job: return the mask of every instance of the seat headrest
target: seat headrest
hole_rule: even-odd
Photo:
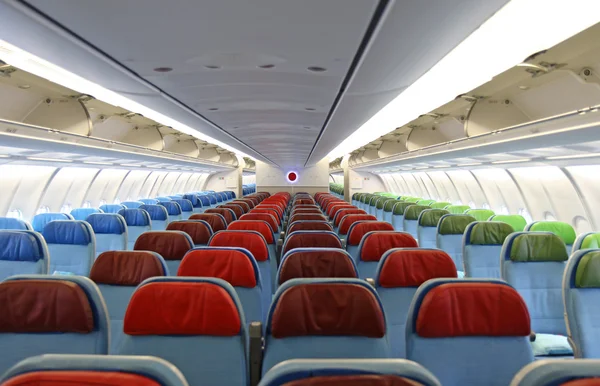
[[[73,220],[73,218],[70,214],[62,213],[41,213],[37,214],[33,217],[32,224],[33,230],[41,233],[44,229],[45,225],[52,221],[59,220]]]
[[[600,288],[600,251],[592,250],[587,251],[583,250],[575,253],[575,255],[570,259],[576,259],[576,266],[574,276],[568,279],[575,282],[571,283],[577,288]]]
[[[419,287],[415,296],[409,312],[409,323],[414,323],[413,331],[421,337],[434,338],[469,336],[528,336],[530,332],[530,318],[526,304],[516,290],[504,282],[497,280],[434,279]]]
[[[32,231],[18,231],[4,230],[0,232],[0,260],[5,261],[34,262],[47,258],[47,249],[45,241],[39,233]]]
[[[329,222],[324,221],[320,221],[300,220],[301,221],[296,221],[288,226],[287,233],[290,234],[297,231],[309,230],[316,231],[333,231],[333,228]]]
[[[189,201],[194,208],[198,207],[202,207],[202,203],[197,194],[185,194],[182,196],[182,200],[186,200]],[[185,211],[187,211],[185,208],[184,210],[182,205],[182,209]]]
[[[283,251],[284,255],[288,251],[297,248],[309,247],[330,248],[342,248],[342,243],[339,237],[334,232],[328,231],[295,231],[287,236],[283,245]]]
[[[470,209],[465,211],[465,215],[466,214],[473,216],[477,221],[488,221],[491,217],[495,215],[494,211],[487,209]]]
[[[143,205],[144,205],[144,203],[140,201],[124,201],[120,203],[127,208],[132,209],[136,209]]]
[[[496,222],[487,221],[483,222],[476,222],[469,224],[465,232],[466,236],[465,237],[466,244],[479,245],[503,245],[504,241],[510,234],[514,232],[513,228],[509,224],[502,222]]]
[[[346,215],[367,214],[364,210],[356,208],[345,208],[336,212],[334,216],[334,224],[336,227],[340,225],[341,221]]]
[[[358,279],[292,279],[283,284],[276,293],[269,314],[267,325],[268,332],[275,338],[280,338],[304,336],[359,336],[373,338],[383,338],[386,334],[386,327],[385,316],[379,299],[373,288],[365,282]]]
[[[204,248],[197,248],[188,252],[182,261],[176,276],[205,277],[215,277],[224,280],[235,287],[255,288],[260,282],[260,276],[258,267],[250,252],[242,248],[220,247],[208,247]]]
[[[245,213],[243,208],[239,205],[235,204],[225,204],[218,207],[220,209],[229,209],[233,211],[237,219],[238,219]]]
[[[226,229],[227,225],[225,218],[221,215],[216,213],[197,213],[199,214],[194,214],[189,217],[189,220],[200,220],[204,221],[210,225],[212,231],[215,232],[221,231]]]
[[[241,216],[239,220],[257,220],[266,221],[274,230],[278,229],[279,225],[279,218],[275,216],[275,212],[271,210],[264,210],[264,213],[259,212],[257,209],[253,209],[252,211],[248,213]]]
[[[278,279],[280,284],[295,278],[358,278],[357,269],[351,256],[345,250],[334,248],[297,248],[291,250],[285,254],[281,261]]]
[[[407,202],[401,201],[396,203],[393,207],[392,211],[394,215],[404,215],[406,211],[406,209],[410,206],[415,205],[414,202]]]
[[[306,378],[300,379],[285,383],[286,386],[362,386],[366,385],[373,386],[422,386],[423,384],[404,377],[395,375],[373,374],[363,374],[345,375],[329,375]]]
[[[86,220],[89,215],[96,213],[103,213],[102,209],[87,207],[89,208],[76,208],[72,210],[71,210],[70,214],[72,215],[75,220]]]
[[[126,232],[127,226],[125,220],[122,216],[118,214],[108,213],[96,213],[88,216],[86,221],[90,224],[95,234],[122,234]]]
[[[9,280],[0,283],[0,333],[53,333],[57,332],[68,333],[91,333],[94,329],[94,315],[90,301],[84,290],[75,282],[64,280],[40,280]]]
[[[377,271],[375,280],[376,284],[384,288],[407,287],[418,287],[428,280],[436,278],[457,278],[457,272],[456,267],[452,259],[446,252],[436,249],[423,249],[403,248],[389,250],[383,256]]]
[[[24,221],[20,219],[7,217],[0,217],[0,230],[32,230],[33,228],[28,224]]]
[[[257,220],[238,220],[233,222],[228,226],[227,230],[245,230],[256,231],[260,233],[265,239],[268,244],[272,244],[275,243],[272,227],[265,221]]]
[[[439,221],[437,231],[438,234],[443,235],[453,235],[464,234],[466,229],[469,224],[477,220],[472,216],[464,214],[449,214],[443,216]]]
[[[150,205],[155,205],[159,203],[159,200],[155,199],[147,198],[142,198],[144,199],[139,199],[139,201],[145,204]]]
[[[579,249],[599,249],[600,247],[600,233],[595,233],[591,232],[583,235],[578,236],[582,238]]]
[[[264,237],[259,233],[255,231],[245,231],[228,230],[215,233],[211,238],[209,242],[209,246],[222,247],[240,247],[248,250],[257,261],[265,261],[269,260],[269,253],[267,243]]]
[[[422,211],[418,219],[419,225],[423,227],[437,227],[438,224],[441,217],[449,213],[449,211],[442,209],[427,209]]]
[[[252,209],[251,205],[247,202],[238,200],[234,200],[229,203],[239,205],[244,208],[246,212],[248,212]]]
[[[367,214],[349,214],[344,216],[341,220],[339,224],[338,232],[341,236],[347,234],[350,228],[355,222],[361,221],[377,221],[377,218],[375,216]]]
[[[169,223],[166,229],[170,231],[172,230],[185,232],[190,236],[192,240],[195,245],[202,244],[207,244],[213,234],[211,226],[205,221],[201,220],[184,220],[180,221],[174,221]]]
[[[205,195],[199,195],[201,196],[197,196],[201,203],[200,207],[209,206],[211,205],[211,201],[209,197]]]
[[[119,212],[121,210],[126,208],[125,206],[118,204],[104,204],[106,205],[101,205],[100,208],[104,213],[111,213],[115,214]]]
[[[442,201],[443,202],[435,202],[429,205],[433,209],[444,209],[451,204],[450,202],[446,202]]]
[[[155,198],[158,202],[167,202],[171,201],[171,198],[169,197],[163,196],[159,196]]]
[[[204,213],[211,214],[221,214],[226,221],[227,225],[228,224],[235,220],[236,220],[236,218],[235,214],[232,209],[224,208],[209,208],[211,209],[206,209]]]
[[[573,227],[569,224],[564,222],[556,221],[538,221],[529,225],[526,229],[528,231],[536,231],[550,232],[561,238],[565,244],[569,245],[573,244],[577,236],[575,231]]]
[[[418,220],[418,218],[422,211],[426,210],[431,209],[428,205],[422,205],[414,204],[407,207],[404,213],[404,219],[413,221],[414,220]]]
[[[444,208],[444,209],[448,210],[451,214],[465,214],[466,211],[471,209],[471,207],[467,205],[450,205]]]
[[[511,260],[515,262],[533,262],[554,261],[559,262],[568,260],[568,253],[565,244],[560,237],[552,233],[542,232],[517,232],[511,234],[507,237],[503,247],[502,254],[505,260]]]
[[[138,208],[147,211],[150,216],[151,220],[156,221],[166,221],[168,218],[168,214],[167,210],[164,206],[160,205],[146,205],[146,204],[141,206]]]
[[[524,230],[527,224],[527,222],[523,216],[519,215],[495,215],[490,218],[490,221],[497,222],[503,222],[508,224],[515,230],[513,231],[519,232]]]
[[[299,220],[320,220],[327,221],[327,219],[324,215],[320,214],[313,214],[315,213],[310,214],[306,214],[298,213],[300,214],[295,214],[290,218],[290,222],[298,221]]]
[[[223,280],[211,278],[156,278],[147,280],[138,287],[132,296],[125,314],[123,332],[129,335],[198,335],[221,336],[236,336],[240,334],[244,323],[239,304],[233,288]]]
[[[118,212],[119,215],[123,216],[126,222],[127,226],[149,226],[151,223],[151,219],[149,214],[146,210],[140,209],[133,209],[129,208],[127,209],[123,209]]]
[[[141,234],[137,239],[134,245],[134,250],[138,251],[142,250],[155,252],[162,256],[166,260],[181,260],[188,251],[194,247],[193,241],[187,233],[179,231],[149,231]]]
[[[137,286],[146,279],[157,276],[166,276],[168,273],[164,261],[161,256],[154,252],[146,251],[108,251],[99,255],[96,259],[90,271],[90,279],[97,284],[101,284],[125,286]]]
[[[418,243],[409,233],[390,231],[374,231],[366,234],[363,238],[360,244],[359,249],[360,260],[363,261],[378,262],[388,250],[396,248],[414,248],[418,247]]]
[[[74,220],[56,220],[48,223],[44,228],[42,234],[47,244],[59,244],[82,245],[87,245],[93,242],[94,240],[91,227],[87,222]]]
[[[165,202],[159,202],[158,205],[165,207],[169,216],[178,216],[182,214],[182,209],[179,203],[175,202],[175,200],[171,200],[173,201]]]
[[[366,234],[370,232],[377,231],[394,231],[393,225],[387,222],[379,221],[360,221],[352,224],[348,231],[348,245],[359,245],[361,241]]]

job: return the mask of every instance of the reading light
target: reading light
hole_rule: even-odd
[[[427,113],[451,101],[458,95],[474,89],[487,82],[497,75],[520,63],[533,53],[550,48],[598,22],[600,11],[600,1],[594,0],[546,1],[548,0],[511,0],[420,78],[384,107],[327,155],[333,159],[348,153],[410,122],[421,114]]]

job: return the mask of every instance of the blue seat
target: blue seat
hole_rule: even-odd
[[[502,222],[473,222],[467,225],[463,239],[463,258],[465,273],[465,277],[484,278],[501,278],[500,269],[500,256],[503,244],[508,235],[514,232],[513,228],[509,224]]]
[[[437,248],[437,227],[441,217],[450,213],[446,210],[442,209],[427,209],[420,212],[417,222],[417,238],[419,241],[419,246],[423,248]]]
[[[119,355],[147,355],[159,357],[170,362],[180,370],[191,385],[248,385],[248,336],[245,319],[239,299],[233,287],[223,280],[214,278],[198,278],[166,277],[147,279],[135,291],[127,308],[124,323],[124,338]]]
[[[90,274],[90,278],[98,287],[105,301],[110,319],[111,332],[110,349],[110,354],[118,354],[123,338],[123,322],[128,303],[136,287],[146,279],[157,276],[168,276],[169,272],[164,260],[158,253],[147,251],[109,251],[101,254],[93,264]]]
[[[120,205],[124,206],[129,209],[136,209],[144,205],[144,203],[140,201],[125,201],[120,203],[122,204]]]
[[[562,281],[568,254],[564,242],[555,234],[548,232],[516,232],[511,234],[505,239],[500,258],[502,278],[519,292],[527,305],[531,318],[531,328],[536,333],[563,335],[567,336],[564,313],[562,294]]]
[[[215,208],[218,203],[217,197],[216,194],[212,193],[209,194],[208,195],[207,193],[206,198],[207,196],[210,202],[210,206]]]
[[[148,212],[142,209],[122,209],[118,214],[124,217],[127,227],[128,234],[127,249],[132,251],[138,237],[143,233],[152,230],[152,223],[150,216]]]
[[[443,250],[452,258],[455,264],[460,278],[464,273],[463,250],[463,236],[467,226],[469,224],[477,220],[472,216],[463,214],[448,214],[441,217],[438,223],[436,245],[437,248]]]
[[[247,249],[234,247],[199,247],[188,252],[183,259],[177,272],[177,276],[194,277],[212,277],[224,280],[233,286],[241,302],[248,325],[255,321],[264,323],[270,302],[265,302],[264,290],[271,296],[270,288],[263,288],[259,269],[255,259]]]
[[[404,202],[397,202],[392,209],[392,219],[391,223],[396,231],[404,231],[404,214],[408,206],[414,205],[414,203]]]
[[[25,359],[14,366],[0,378],[0,384],[24,385],[53,383],[65,384],[76,384],[82,386],[97,386],[100,381],[105,385],[125,385],[129,384],[167,386],[188,386],[187,382],[179,370],[171,364],[159,358],[128,356],[84,355],[49,354],[32,357]]]
[[[444,386],[475,385],[506,386],[522,367],[533,361],[533,352],[529,341],[530,327],[529,315],[525,303],[518,293],[502,280],[464,279],[432,279],[421,285],[416,292],[408,312],[406,331],[406,351],[407,359],[418,362],[433,373]]]
[[[598,343],[600,336],[600,328],[598,324],[598,300],[600,296],[600,249],[586,249],[575,252],[567,262],[563,283],[563,293],[568,336],[576,358],[600,358],[600,347]]]
[[[117,204],[104,204],[106,205],[101,205],[100,208],[104,213],[111,213],[115,214],[119,212],[119,211],[123,209],[127,209],[128,208],[123,205]]]
[[[41,213],[34,216],[32,222],[32,226],[34,231],[41,233],[46,225],[47,224],[52,221],[59,220],[73,220],[73,218],[70,214],[62,213]]]
[[[175,230],[167,231],[151,231],[141,234],[136,241],[133,249],[137,251],[152,251],[158,253],[165,261],[171,275],[176,275],[181,261],[187,252],[195,247],[192,239],[186,232]]]
[[[187,200],[191,202],[193,207],[193,213],[202,213],[203,211],[203,205],[204,207],[201,197],[196,194],[185,194],[183,197],[184,200]],[[206,204],[209,205],[209,202]]]
[[[411,248],[396,248],[386,252],[379,263],[374,278],[376,290],[381,299],[387,319],[392,357],[399,358],[406,358],[405,347],[406,323],[409,307],[418,287],[428,280],[436,278],[456,278],[457,274],[453,261],[445,252],[437,249]]]
[[[287,281],[296,278],[358,278],[358,270],[352,256],[345,250],[338,248],[296,248],[289,251],[282,257],[277,274],[277,286],[280,286]]]
[[[108,354],[109,336],[109,321],[103,299],[96,285],[87,278],[79,276],[19,275],[11,277],[0,283],[0,343],[0,374],[22,360],[35,355],[48,354]]]
[[[431,209],[428,205],[422,205],[412,204],[414,205],[407,206],[404,213],[403,224],[403,231],[411,234],[414,238],[418,240],[418,219],[422,211],[426,210]]]
[[[400,359],[308,359],[304,360],[291,360],[276,366],[266,374],[258,386],[281,386],[291,384],[296,386],[333,385],[368,385],[373,386],[404,385],[441,386],[440,382],[426,369],[417,363]]]
[[[10,276],[17,274],[47,274],[49,271],[49,254],[46,243],[41,234],[33,231],[7,230],[0,230],[0,281]]]
[[[159,231],[166,230],[167,226],[169,222],[169,217],[167,209],[161,205],[143,205],[138,208],[144,210],[149,214],[152,224],[152,230]]]
[[[95,236],[92,228],[89,223],[84,221],[70,220],[58,220],[47,223],[42,233],[48,247],[50,258],[49,274],[57,272],[66,272],[77,275],[88,276],[92,265],[96,255],[96,249]]]
[[[211,199],[206,195],[198,195],[197,197],[200,201],[201,205],[199,213],[203,212],[204,209],[211,207]]]
[[[156,205],[160,202],[157,199],[147,198],[137,200],[139,201],[146,205]]]
[[[596,386],[600,384],[600,360],[571,360],[567,361],[561,360],[540,360],[526,366],[515,376],[509,386]]]
[[[375,278],[378,265],[381,259],[387,251],[396,248],[414,248],[418,247],[416,240],[409,234],[405,232],[385,231],[370,231],[362,237],[357,254],[357,266],[360,279]],[[370,225],[375,222],[366,222],[365,224]],[[350,236],[352,237],[355,232],[351,231]],[[389,223],[383,223],[390,225]]]
[[[187,199],[173,199],[173,203],[177,203],[179,206],[181,210],[181,220],[188,220],[191,215],[195,213],[193,205],[191,201]]]
[[[182,220],[182,209],[180,205],[176,202],[174,200],[167,202],[161,202],[157,205],[163,206],[167,210],[168,218],[168,222]]]
[[[25,221],[20,219],[7,217],[0,217],[0,230],[25,230],[32,231],[33,227]]]
[[[171,198],[164,196],[160,196],[155,198],[158,202],[167,202],[171,201]]]
[[[104,213],[97,213],[89,215],[86,220],[92,228],[96,239],[96,256],[97,256],[106,251],[118,250],[127,250],[128,235],[126,223],[124,217],[118,214]]]
[[[76,220],[85,221],[89,215],[96,213],[103,213],[102,209],[97,208],[93,208],[89,207],[90,208],[77,208],[73,209],[70,213],[72,217]]]
[[[276,365],[287,360],[307,358],[315,359],[322,358],[390,358],[390,351],[387,334],[386,318],[379,298],[374,288],[363,280],[356,279],[316,278],[314,279],[292,279],[286,282],[277,290],[270,308],[266,325],[265,348],[262,373],[265,374]]]

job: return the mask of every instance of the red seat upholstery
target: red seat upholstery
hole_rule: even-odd
[[[260,233],[265,239],[268,244],[272,244],[275,242],[273,232],[274,232],[272,226],[268,222],[261,220],[239,220],[233,222],[228,226],[228,230],[235,230],[256,231]]]
[[[359,209],[355,206],[347,203],[341,203],[337,204],[336,202],[336,204],[328,206],[327,215],[329,219],[333,219],[336,212],[344,208],[346,208]]]
[[[253,214],[251,215],[258,214],[268,215],[272,216],[275,221],[277,225],[274,229],[277,229],[278,227],[281,223],[281,219],[278,215],[277,211],[274,209],[256,208],[247,213],[247,215]],[[266,218],[265,217],[265,221],[268,221],[271,225],[271,220],[266,220]]]
[[[255,231],[240,231],[226,230],[214,234],[209,243],[209,246],[228,247],[240,247],[249,250],[257,261],[267,261],[269,258],[269,254],[267,244],[265,238],[259,233]]]
[[[141,234],[136,241],[134,246],[134,250],[152,251],[158,253],[166,260],[181,260],[186,253],[191,249],[194,248],[193,242],[187,233],[179,231],[149,231]]]
[[[237,204],[233,204],[227,203],[229,204],[224,204],[219,206],[218,208],[227,208],[233,210],[236,215],[237,218],[241,217],[243,214],[247,213],[247,212],[243,206]]]
[[[339,249],[326,249],[322,248],[314,249],[299,248],[292,251],[283,258],[279,272],[278,283],[280,285],[291,279],[298,278],[315,278],[319,277],[326,278],[357,278],[357,271],[351,257],[346,251]]]
[[[349,229],[352,224],[358,221],[377,221],[377,219],[374,215],[364,214],[348,214],[350,215],[345,215],[342,219],[339,224],[338,233],[341,235],[346,235]]]
[[[327,219],[324,215],[320,214],[307,214],[297,213],[290,217],[289,223],[292,223],[296,221],[306,220],[313,221],[327,221]]]
[[[214,213],[210,214],[211,213],[197,213],[190,216],[189,220],[201,220],[207,222],[211,226],[212,232],[217,232],[226,229],[227,225],[225,218],[222,215]]]
[[[219,214],[223,216],[226,222],[226,224],[230,224],[232,222],[236,220],[236,218],[235,214],[232,209],[224,208],[209,208],[204,211],[205,214]]]
[[[287,234],[290,234],[296,231],[308,230],[315,231],[333,231],[331,224],[325,221],[315,221],[303,220],[301,221],[297,221],[289,225],[287,230]]]
[[[379,221],[360,221],[353,224],[350,228],[348,234],[348,240],[347,245],[359,245],[364,235],[370,232],[377,231],[394,231],[394,228],[391,223]],[[414,245],[406,245],[406,247],[411,247]]]
[[[234,249],[202,248],[192,250],[187,253],[182,261],[176,276],[199,277],[214,277],[222,279],[234,286],[249,288],[253,288],[257,286],[257,277],[258,273],[254,268],[247,254],[239,250]]]
[[[340,224],[344,216],[352,214],[367,214],[364,210],[356,208],[352,208],[346,207],[345,208],[341,208],[335,212],[334,217],[334,226],[338,227]]]
[[[283,244],[282,255],[295,248],[342,248],[342,243],[338,236],[334,232],[312,231],[298,231],[288,235]]]
[[[202,220],[186,220],[182,221],[175,221],[168,224],[167,230],[175,230],[184,232],[188,234],[192,239],[195,245],[206,245],[213,233],[211,225],[207,222]]]
[[[165,276],[167,273],[163,263],[156,253],[145,251],[107,251],[99,255],[96,259],[90,271],[90,279],[97,284],[101,284],[125,286],[137,286],[146,279],[157,276]]]
[[[410,287],[418,287],[428,280],[436,278],[457,278],[457,273],[456,268],[451,257],[445,251],[430,249],[404,248],[402,249],[394,249],[385,254],[383,258],[375,280],[378,285],[385,288]]]
[[[274,232],[277,232],[278,228],[278,224],[277,219],[274,215],[268,212],[264,213],[257,213],[253,211],[249,213],[242,216],[239,220],[247,221],[245,220],[254,221],[263,221],[267,222]]]

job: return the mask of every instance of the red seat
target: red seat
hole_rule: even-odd
[[[281,219],[278,215],[277,211],[274,209],[265,209],[261,208],[259,209],[255,208],[248,213],[249,214],[256,215],[254,214],[268,215],[272,216],[275,220],[277,224],[277,226],[273,229],[277,229],[281,223]]]
[[[331,224],[325,221],[320,221],[300,220],[302,221],[297,221],[289,225],[287,230],[287,234],[290,234],[296,231],[308,230],[317,231],[333,231]]]
[[[337,204],[327,206],[329,207],[326,213],[329,218],[329,219],[333,219],[336,212],[344,208],[359,209],[355,206],[347,203],[338,203],[340,204],[335,203]]]
[[[216,213],[197,213],[190,216],[189,220],[201,220],[207,222],[211,227],[213,233],[226,229],[227,225],[225,218],[221,215]]]
[[[175,221],[168,224],[167,230],[173,230],[182,231],[188,234],[192,239],[195,245],[206,245],[213,233],[211,225],[207,222],[202,220],[186,220],[182,221]]]
[[[272,226],[268,222],[261,220],[238,220],[233,222],[228,226],[227,230],[237,230],[256,231],[260,233],[265,239],[268,244],[272,244],[275,242],[274,237]]]
[[[290,217],[289,223],[292,223],[296,221],[306,220],[313,221],[327,221],[327,219],[324,215],[320,214],[304,214],[300,213],[298,214],[294,214],[294,215]]]
[[[341,249],[332,249],[326,248],[310,249],[299,248],[291,251],[283,258],[279,271],[278,282],[279,286],[286,281],[295,278],[335,277],[340,278],[356,278],[358,277],[356,268],[351,256],[345,251]]]
[[[418,243],[409,233],[390,231],[369,231],[362,239],[362,243],[358,253],[359,259],[360,261],[379,262],[382,256],[389,250],[397,248],[418,248]],[[351,234],[355,232],[352,230]]]
[[[267,204],[261,203],[261,204],[255,207],[254,209],[268,209],[275,210],[277,213],[277,218],[282,219],[284,215],[284,209],[283,207],[276,204]]]
[[[445,252],[441,250],[410,248],[405,248],[401,249],[393,249],[389,251],[383,256],[375,278],[376,285],[386,288],[413,287],[418,287],[428,280],[436,278],[457,278],[457,273],[455,265],[451,257]]]
[[[266,241],[260,233],[255,231],[239,231],[227,230],[215,233],[209,242],[209,246],[224,247],[239,247],[247,249],[253,256],[257,262],[265,261],[269,260],[269,254]]]
[[[370,232],[377,231],[394,231],[394,228],[391,223],[379,221],[360,221],[353,224],[350,228],[348,234],[347,245],[359,245],[364,235]],[[416,240],[415,242],[411,235],[411,239],[416,243]],[[410,247],[413,245],[408,245],[405,247]],[[405,234],[402,232],[398,232],[396,233]]]
[[[225,208],[209,208],[204,211],[205,214],[212,214],[214,213],[219,214],[223,216],[226,222],[226,224],[228,224],[236,220],[235,212],[231,209]]]
[[[362,214],[351,214],[343,217],[339,225],[338,233],[341,235],[346,235],[350,227],[354,222],[361,221],[377,221],[377,219],[374,215]]]
[[[318,231],[297,231],[288,235],[283,244],[282,255],[283,256],[289,251],[296,248],[342,248],[342,243],[338,236],[334,232]]]
[[[224,204],[217,207],[220,208],[227,208],[233,210],[236,215],[237,218],[242,217],[240,216],[248,212],[246,212],[245,208],[240,205],[236,204],[232,204],[228,203],[229,204]]]
[[[239,200],[233,200],[235,201],[231,201],[230,204],[234,204],[239,205],[244,209],[245,213],[248,213],[252,208],[250,204],[248,202]]]
[[[100,254],[96,259],[90,271],[90,279],[97,284],[115,285],[122,286],[137,286],[145,280],[152,277],[163,276],[167,274],[163,261],[158,256],[157,252],[143,251],[108,251]]]
[[[179,231],[149,231],[141,234],[137,239],[134,246],[134,250],[140,251],[152,251],[158,253],[166,260],[181,260],[187,251],[195,247],[191,238],[187,233]]]
[[[274,232],[278,232],[278,222],[276,217],[272,214],[268,212],[262,213],[251,212],[244,215],[239,219],[242,220],[263,221],[267,222]]]
[[[354,214],[367,214],[364,210],[356,208],[342,208],[336,212],[333,218],[334,222],[334,226],[338,227],[342,219],[345,215]]]

